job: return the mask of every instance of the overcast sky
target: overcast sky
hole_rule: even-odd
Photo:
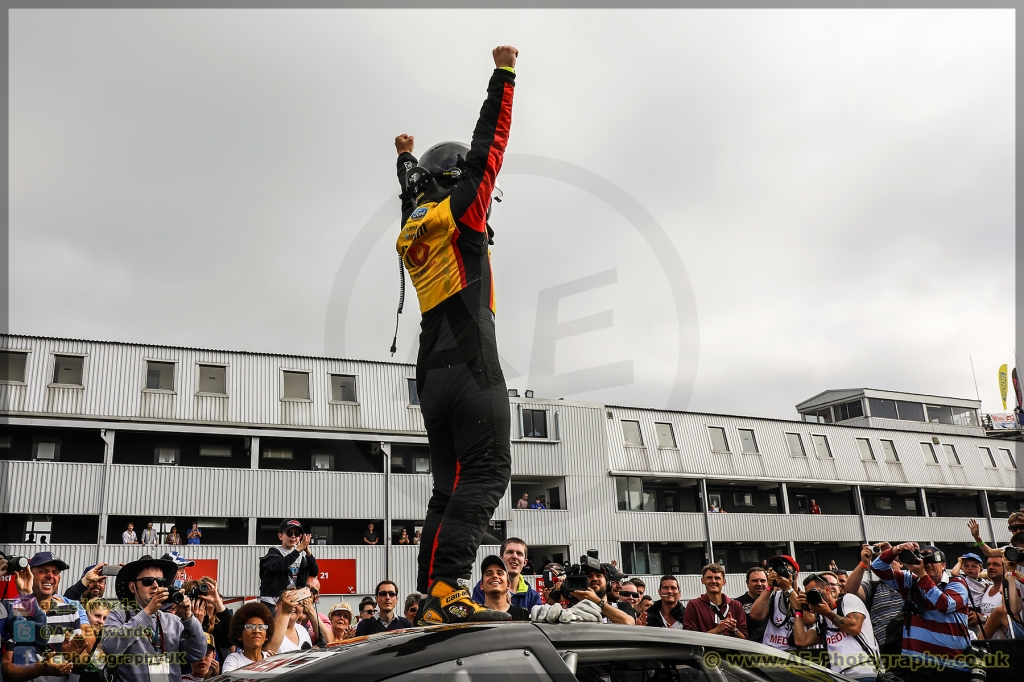
[[[331,293],[355,236],[396,194],[393,137],[402,132],[416,135],[418,153],[441,139],[469,139],[492,67],[490,48],[511,43],[520,49],[509,157],[533,154],[577,166],[610,182],[652,215],[684,267],[665,272],[665,261],[615,206],[571,182],[511,171],[498,177],[507,199],[493,211],[499,346],[512,387],[610,403],[666,407],[677,373],[679,341],[696,328],[699,350],[690,400],[674,408],[792,418],[796,403],[828,388],[861,386],[973,398],[972,355],[984,410],[1000,412],[996,368],[1014,361],[1014,23],[1012,10],[683,10],[479,11],[455,10],[10,10],[10,327],[15,333],[317,355],[342,350],[349,357],[388,360],[397,300],[397,199],[392,223],[361,252],[342,339],[331,338]],[[544,296],[556,301],[558,323],[599,314],[605,326],[555,342],[553,378],[534,335]],[[419,315],[411,288],[396,358],[405,362],[413,353]],[[607,364],[630,370],[602,375],[590,388],[558,376]],[[603,284],[557,298],[553,288],[603,273]],[[673,293],[681,282],[694,298],[683,320]]]

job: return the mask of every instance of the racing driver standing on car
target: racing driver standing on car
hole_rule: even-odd
[[[420,625],[509,619],[509,614],[487,609],[473,602],[468,587],[471,568],[484,531],[510,479],[510,411],[507,390],[498,359],[494,317],[495,308],[489,248],[492,233],[486,223],[510,128],[517,50],[509,45],[493,49],[494,67],[470,147],[458,142],[443,142],[430,148],[419,161],[413,156],[414,138],[404,134],[396,137],[398,175],[402,185],[402,228],[396,247],[417,291],[422,317],[416,371],[416,383],[430,448],[433,487],[421,536],[417,589],[427,595],[418,612]]]

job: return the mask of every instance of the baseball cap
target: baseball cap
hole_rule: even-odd
[[[606,576],[609,581],[615,581],[617,582],[628,577],[625,573],[623,573],[616,567],[609,563],[602,563],[602,567]]]
[[[507,567],[502,559],[495,555],[489,555],[482,560],[480,569],[482,574],[489,567],[493,565],[498,565],[507,572]]]
[[[191,567],[195,565],[194,561],[185,558],[175,551],[172,551],[161,556],[159,559],[173,562],[178,568]]]
[[[973,560],[983,565],[986,563],[982,561],[981,557],[974,553],[967,553],[960,558],[963,560]]]
[[[301,524],[298,520],[294,519],[289,520],[285,520],[280,523],[278,532],[281,533],[285,532],[288,529],[293,527],[298,528],[301,532],[305,532]]]
[[[204,633],[206,638],[207,646],[208,650],[211,648],[215,650],[216,648],[213,637],[210,633]]]
[[[82,573],[80,577],[81,578],[82,578],[91,570],[95,567],[95,563],[94,565],[90,565],[85,568]]]
[[[333,616],[333,613],[340,611],[347,611],[351,617],[353,612],[352,607],[346,602],[341,602],[331,607],[328,613],[328,617]]]
[[[29,567],[36,567],[48,564],[53,564],[57,566],[60,571],[67,570],[70,566],[52,552],[47,551],[45,552],[37,552],[29,561]]]
[[[786,555],[775,555],[768,559],[767,563],[769,567],[776,559],[781,560],[787,562],[794,570],[799,571],[799,566],[796,560],[792,556]]]

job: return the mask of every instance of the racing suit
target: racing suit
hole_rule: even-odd
[[[515,73],[499,67],[493,72],[467,156],[464,176],[449,195],[438,201],[428,200],[416,206],[411,198],[402,199],[402,228],[396,246],[417,292],[422,316],[416,372],[416,382],[430,449],[433,486],[420,542],[417,589],[425,594],[435,577],[468,578],[485,529],[508,484],[511,471],[510,442],[510,407],[496,347],[494,294],[490,260],[487,212],[508,139]],[[407,151],[398,156],[399,180],[418,161]]]

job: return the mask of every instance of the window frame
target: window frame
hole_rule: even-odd
[[[883,461],[899,463],[901,462],[894,440],[888,439],[879,439],[882,446]],[[889,459],[885,444],[887,443],[890,445],[893,459]]]
[[[863,438],[859,437],[854,439],[858,449],[861,461],[866,461],[876,462],[878,461],[871,445],[869,438]],[[861,447],[862,442],[867,448],[867,453],[868,457],[865,457],[865,453]]]
[[[733,493],[733,506],[754,507],[753,492],[748,492],[738,491]],[[749,503],[738,501],[743,498],[749,498]]]
[[[550,440],[551,429],[549,427],[548,410],[543,408],[520,406],[519,414],[520,418],[520,428],[521,438],[524,440],[539,441]],[[528,435],[526,425],[526,419],[527,413],[529,413],[531,425],[530,433],[536,432],[536,417],[535,413],[539,413],[543,414],[543,435]]]
[[[1003,468],[1009,470],[1017,470],[1017,462],[1009,448],[998,448],[1002,454],[1004,459],[1004,464]],[[1009,464],[1009,466],[1005,465]]]
[[[359,405],[359,387],[360,385],[359,374],[354,373],[334,372],[329,372],[328,374],[330,389],[330,404],[343,405]],[[335,377],[343,377],[352,379],[352,388],[353,400],[345,400],[343,395],[341,400],[335,399],[334,386]]]
[[[406,378],[407,407],[412,408],[420,409],[420,401],[415,377]]]
[[[985,468],[994,469],[999,469],[998,464],[991,447],[978,445],[979,452],[982,456]]]
[[[753,428],[739,428],[738,431],[740,447],[741,447],[741,454],[761,455],[756,439],[756,435]],[[745,432],[749,433],[751,441],[754,449],[751,451],[746,450],[744,445],[743,436],[744,431]]]
[[[646,447],[643,436],[641,425],[639,420],[631,419],[620,419],[620,427],[623,437],[623,445],[626,447]],[[629,441],[626,431],[625,426],[627,423],[636,425],[636,431],[639,438],[639,443],[634,443]]]
[[[785,432],[787,444],[787,446],[790,456],[796,458],[800,458],[807,459],[807,454],[806,449],[802,441],[802,435],[797,432]],[[800,453],[798,454],[793,452],[792,446],[792,442],[789,437],[795,435],[797,444],[800,446]]]
[[[874,498],[875,508],[881,510],[886,510],[891,511],[893,507],[892,506],[892,496],[879,496]],[[884,499],[886,504],[884,505],[881,504]]]
[[[678,450],[679,448],[676,440],[672,423],[668,422],[655,422],[656,437],[658,445],[658,449],[673,450]],[[672,445],[662,445],[661,440],[661,435],[658,431],[659,426],[668,426],[668,435],[671,440]]]
[[[810,434],[812,439],[812,445],[818,459],[829,460],[834,461],[835,459],[834,453],[832,450],[826,434]],[[820,454],[817,442],[814,438],[821,438],[824,443],[827,452],[827,456],[823,456]]]
[[[708,435],[711,447],[711,452],[723,454],[731,454],[731,452],[725,427],[719,426],[706,425]],[[725,449],[721,450],[715,449],[714,439],[711,435],[713,430],[717,430],[721,433]]]
[[[229,444],[205,443],[200,443],[199,454],[200,457],[218,458],[231,458],[234,454],[234,448]],[[221,449],[227,449],[227,454],[211,454],[208,450]],[[207,453],[203,451],[207,449]]]
[[[310,465],[312,471],[334,471],[334,467],[335,457],[333,452],[327,451],[313,451],[310,455]],[[325,468],[316,466],[318,456],[319,457],[327,457],[327,463],[329,465]]]
[[[230,366],[225,363],[196,361],[196,396],[228,397],[229,393],[227,392],[228,384],[228,370]],[[205,391],[201,391],[202,381],[201,373],[205,367],[214,367],[222,369],[224,373],[224,393]]]
[[[962,466],[962,462],[955,448],[954,444],[950,443],[942,443],[941,445],[946,459],[946,463],[950,466]],[[950,454],[952,454],[954,461],[950,461]]]
[[[84,382],[86,374],[86,359],[88,355],[84,353],[62,352],[52,352],[51,356],[53,363],[53,370],[56,371],[57,358],[78,358],[82,361],[80,384],[72,384],[60,383],[53,381],[53,374],[51,373],[51,380],[48,384],[48,387],[52,387],[76,389],[84,389]]]
[[[181,462],[181,447],[179,443],[165,442],[156,442],[154,444],[153,465],[165,467],[174,466],[180,466]],[[170,463],[160,462],[160,450],[164,448],[174,448],[174,461]]]
[[[0,384],[17,385],[27,385],[28,365],[30,350],[26,350],[9,348],[1,348],[0,353],[5,353],[11,355],[17,355],[21,356],[23,360],[22,371],[22,380],[0,379]]]
[[[177,394],[174,387],[178,377],[178,360],[172,360],[153,358],[144,358],[145,366],[144,380],[142,389],[144,393],[170,394]],[[150,388],[148,385],[149,371],[149,367],[150,363],[171,365],[171,389]]]
[[[304,369],[286,368],[282,367],[280,371],[280,379],[281,401],[307,403],[312,403],[311,377],[312,371]],[[286,376],[289,374],[296,375],[303,374],[306,378],[306,398],[285,396]]]
[[[926,464],[932,466],[941,465],[936,452],[934,446],[931,442],[921,441],[920,443],[922,454]],[[931,461],[929,461],[928,455],[931,455]]]

